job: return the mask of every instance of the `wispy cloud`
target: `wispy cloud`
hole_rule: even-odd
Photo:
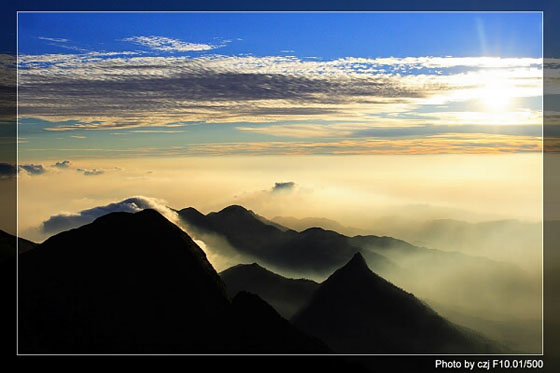
[[[148,47],[155,50],[169,52],[177,52],[200,51],[206,51],[218,48],[222,45],[216,45],[200,43],[195,43],[187,42],[176,39],[160,36],[134,36],[121,40]]]
[[[537,136],[513,136],[495,134],[447,133],[416,138],[404,138],[400,139],[380,138],[367,138],[332,141],[298,142],[280,142],[219,143],[191,145],[182,149],[166,149],[166,155],[187,155],[191,154],[212,156],[265,154],[270,155],[309,155],[316,154],[335,155],[398,154],[492,154],[522,152],[540,152],[542,148],[542,138]]]
[[[64,43],[69,42],[69,39],[61,38],[42,37],[38,37],[38,39],[54,42]]]
[[[447,124],[439,123],[439,119],[435,124],[415,124],[420,121],[412,121],[405,126],[399,124],[387,125],[391,121],[381,122],[376,127],[376,123],[350,123],[316,124],[309,123],[248,126],[235,127],[239,130],[277,137],[298,138],[336,138],[383,137],[388,138],[413,136],[417,137],[441,134],[460,133],[496,134],[512,136],[541,136],[542,126],[538,124],[520,125],[493,124],[489,121],[487,125],[479,124],[455,124],[451,121]]]

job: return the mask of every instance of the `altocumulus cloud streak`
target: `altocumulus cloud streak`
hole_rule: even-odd
[[[531,58],[509,58],[487,57],[463,58],[445,57],[381,58],[377,59],[345,58],[328,61],[307,60],[294,57],[267,56],[263,57],[247,56],[204,55],[194,58],[183,56],[147,57],[122,54],[106,54],[24,55],[19,57],[19,73],[20,115],[53,121],[80,120],[77,124],[53,124],[49,130],[100,129],[161,125],[187,121],[224,122],[275,122],[281,120],[308,120],[312,119],[369,121],[372,114],[406,112],[426,103],[474,100],[492,76],[508,86],[508,93],[513,97],[536,97],[542,94],[542,60]],[[174,48],[159,39],[140,39],[154,47]]]

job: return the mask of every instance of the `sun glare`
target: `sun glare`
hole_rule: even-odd
[[[495,112],[503,112],[509,109],[511,105],[511,89],[502,81],[490,81],[481,89],[480,96],[480,100],[484,107],[486,111]]]

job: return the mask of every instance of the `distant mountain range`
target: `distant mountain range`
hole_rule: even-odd
[[[211,249],[226,256],[235,254],[246,255],[246,261],[254,261],[279,273],[321,280],[346,263],[357,252],[361,252],[372,270],[392,282],[415,293],[422,298],[434,299],[473,314],[484,314],[492,319],[507,316],[522,318],[539,318],[541,302],[540,276],[532,276],[516,265],[448,250],[444,251],[414,245],[402,240],[386,236],[364,235],[349,237],[333,231],[315,227],[300,232],[284,227],[240,206],[235,205],[204,215],[191,207],[178,211],[182,223],[186,225],[190,234],[199,239],[213,235],[224,238],[233,248],[234,252],[224,250],[218,245]],[[513,288],[518,292],[516,297],[510,296]]]
[[[184,223],[191,228],[192,233],[196,238],[200,234],[208,233],[217,234],[225,237],[232,246],[241,253],[257,259],[262,263],[285,268],[293,271],[308,272],[324,276],[330,273],[351,258],[360,248],[352,244],[346,236],[319,228],[312,228],[299,232],[280,226],[240,206],[232,205],[218,212],[214,212],[204,215],[192,207],[178,211],[179,216]],[[369,250],[367,254],[371,266],[379,272],[395,265],[383,256]],[[400,244],[400,241],[394,240],[395,245]],[[392,241],[390,237],[385,241]]]
[[[324,228],[322,229],[335,231],[342,234],[351,236],[356,235],[362,235],[372,233],[364,229],[346,226],[334,220],[320,217],[311,217],[299,218],[284,216],[275,216],[271,221],[282,226],[295,230],[299,232],[310,228],[317,227]]]
[[[538,222],[530,222],[514,220],[498,220],[484,221],[475,223],[453,219],[441,219],[419,220],[393,216],[388,216],[365,222],[369,229],[346,226],[334,220],[317,217],[298,218],[282,216],[272,218],[273,222],[297,231],[303,231],[312,227],[320,227],[324,229],[331,230],[350,236],[371,234],[375,232],[379,232],[403,239],[418,246],[426,246],[434,249],[451,250],[473,255],[480,255],[493,259],[510,261],[517,264],[526,265],[540,265],[542,224]]]

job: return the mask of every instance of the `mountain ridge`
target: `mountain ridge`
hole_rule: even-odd
[[[246,291],[257,294],[285,318],[289,319],[296,311],[300,309],[319,285],[319,284],[311,280],[305,279],[293,279],[284,277],[269,270],[255,263],[251,264],[238,264],[219,273],[225,283],[229,294],[232,297],[241,292]]]
[[[439,315],[413,295],[397,287],[370,270],[361,253],[356,253],[348,263],[333,273],[314,293],[310,301],[291,319],[294,324],[306,332],[323,340],[336,351],[351,353],[458,353],[499,351],[498,347],[482,337],[475,334],[468,336]]]

